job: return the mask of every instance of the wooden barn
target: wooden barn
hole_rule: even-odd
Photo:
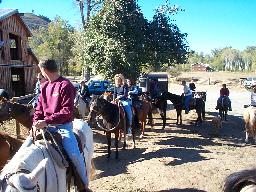
[[[32,36],[31,32],[19,15],[18,10],[16,9],[0,9],[0,88],[6,89],[10,94],[12,96],[20,96],[24,95],[28,93],[32,93],[35,85],[38,60],[30,48],[28,48],[28,38]]]
[[[192,71],[213,71],[213,69],[208,65],[210,64],[196,63],[194,64],[192,64],[191,67]]]

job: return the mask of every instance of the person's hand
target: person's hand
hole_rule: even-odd
[[[46,124],[45,120],[39,120],[35,122],[33,126],[34,127],[37,129],[42,129],[46,127],[47,127],[47,122]]]

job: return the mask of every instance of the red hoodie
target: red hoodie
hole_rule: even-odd
[[[37,121],[38,120],[45,120],[47,124],[64,124],[73,121],[74,104],[74,100],[76,95],[76,91],[72,83],[67,79],[60,76],[58,79],[53,82],[48,81],[43,84],[42,85],[41,89],[41,93],[39,97],[37,106],[34,115],[33,122]]]

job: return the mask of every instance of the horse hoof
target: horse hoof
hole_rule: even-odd
[[[144,134],[141,134],[139,137],[140,139],[144,137]]]

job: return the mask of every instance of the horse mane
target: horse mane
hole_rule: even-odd
[[[252,168],[254,169],[243,170],[238,172],[233,173],[226,178],[225,180],[224,189],[223,191],[226,192],[239,192],[244,186],[252,184],[256,185],[256,168]]]
[[[100,108],[100,112],[103,117],[108,123],[115,124],[118,122],[119,114],[119,110],[117,105],[116,104],[112,104],[112,103],[102,98],[98,98],[101,103]]]

